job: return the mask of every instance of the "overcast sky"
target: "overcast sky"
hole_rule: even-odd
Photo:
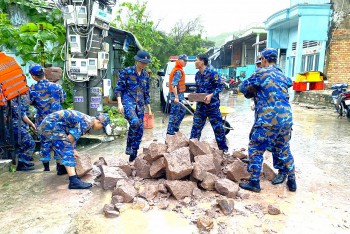
[[[202,25],[204,26],[206,32],[205,36],[215,36],[224,32],[230,32],[245,28],[257,23],[262,23],[271,15],[281,10],[289,7],[289,0],[148,0],[147,10],[154,22],[161,20],[158,29],[168,32],[167,29],[171,28],[175,23],[182,19],[183,22],[187,22],[191,19],[198,17],[200,17]],[[128,2],[136,3],[137,0],[128,0]],[[144,2],[147,0],[139,0],[140,2]],[[123,0],[118,2],[123,2]]]

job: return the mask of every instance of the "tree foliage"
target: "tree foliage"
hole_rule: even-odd
[[[152,62],[151,67],[153,72],[157,71],[161,64],[164,65],[168,60],[169,56],[182,54],[184,53],[188,55],[195,55],[207,51],[208,48],[213,47],[215,43],[202,38],[203,30],[203,26],[202,26],[199,18],[196,18],[187,22],[180,20],[169,30],[169,33],[163,32],[157,29],[157,25],[152,21],[147,11],[147,0],[141,3],[138,1],[134,4],[129,2],[121,3],[118,15],[115,21],[117,27],[132,32],[137,37],[144,49],[149,50],[152,56]],[[133,63],[133,59],[130,57],[130,62]]]
[[[46,1],[40,0],[0,0],[0,42],[6,49],[15,51],[16,55],[20,57],[24,63],[31,61],[42,64],[42,65],[61,62],[60,53],[65,40],[65,29],[63,25],[63,20],[61,12],[57,9],[48,8]],[[37,27],[36,31],[34,26],[29,30],[22,30],[22,28],[14,26],[17,23],[9,21],[9,14],[14,12],[18,12],[24,16],[29,17],[30,22],[24,25],[44,25],[45,27]],[[49,22],[52,27],[46,27]]]

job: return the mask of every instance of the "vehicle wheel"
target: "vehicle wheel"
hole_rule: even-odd
[[[223,120],[223,123],[225,131],[225,135],[226,135],[230,132],[231,128],[230,124],[228,124],[230,123],[225,120]]]

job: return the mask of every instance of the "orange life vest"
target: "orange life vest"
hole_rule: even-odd
[[[169,91],[172,92],[173,92],[173,88],[172,81],[173,81],[175,72],[179,70],[182,74],[182,76],[178,83],[177,88],[178,86],[178,92],[182,93],[186,91],[185,80],[185,74],[182,66],[179,60],[177,60],[175,64],[175,66],[171,72],[169,76]]]

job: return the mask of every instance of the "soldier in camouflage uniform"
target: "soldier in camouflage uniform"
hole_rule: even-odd
[[[34,164],[30,161],[34,152],[35,148],[35,142],[33,138],[28,131],[28,125],[34,129],[35,129],[34,123],[28,118],[26,110],[27,110],[27,106],[25,105],[25,101],[24,97],[18,97],[18,98],[11,100],[12,111],[13,131],[14,135],[15,143],[16,154],[18,157],[17,171],[25,171],[34,170]]]
[[[292,121],[292,111],[289,101],[288,88],[292,86],[292,80],[284,75],[275,65],[277,58],[277,50],[270,48],[266,48],[262,53],[262,68],[257,71],[254,76],[242,82],[239,87],[240,91],[248,98],[254,97],[256,101],[256,109],[257,117],[255,121],[250,139],[248,150],[250,160],[247,168],[251,176],[248,182],[239,184],[241,188],[255,192],[260,192],[260,176],[264,153],[267,149],[271,149],[278,160],[282,163],[288,175],[287,185],[290,191],[296,191],[295,170],[293,157],[290,151],[289,141],[290,141],[293,122]]]
[[[225,155],[228,155],[228,147],[226,143],[225,132],[223,124],[222,116],[220,110],[220,104],[219,93],[222,91],[223,85],[221,78],[218,73],[212,70],[208,66],[208,57],[204,54],[199,54],[196,58],[195,67],[200,70],[196,74],[195,79],[197,88],[195,93],[204,93],[208,94],[205,98],[205,102],[197,102],[195,113],[194,112],[193,124],[190,138],[196,138],[199,140],[201,136],[201,132],[205,124],[207,118],[208,118],[212,126],[219,149],[224,151]]]
[[[107,114],[100,113],[96,117],[92,117],[77,111],[71,110],[61,110],[48,115],[47,115],[38,128],[38,132],[40,136],[42,156],[40,160],[47,163],[51,158],[50,153],[53,149],[56,158],[60,158],[63,165],[64,165],[69,176],[69,189],[84,189],[92,187],[91,183],[86,183],[80,180],[77,176],[75,170],[76,163],[75,156],[79,156],[77,152],[74,150],[77,140],[91,129],[95,130],[99,130],[106,127],[110,122],[110,120]]]
[[[169,76],[169,90],[170,100],[172,101],[167,132],[167,134],[172,135],[179,131],[180,125],[186,113],[186,108],[182,105],[178,103],[184,100],[184,93],[186,89],[185,82],[185,73],[183,69],[186,66],[188,58],[186,54],[181,54],[176,62],[174,67]]]
[[[118,101],[118,111],[124,114],[129,123],[129,127],[126,150],[125,152],[129,157],[129,161],[131,162],[135,160],[137,156],[137,151],[139,148],[143,134],[143,125],[145,105],[147,105],[149,114],[151,116],[150,96],[149,91],[150,78],[145,69],[147,64],[151,62],[149,53],[141,49],[134,58],[136,61],[136,65],[120,70],[118,83],[115,89],[115,93]]]
[[[41,122],[47,115],[59,110],[63,110],[62,105],[66,98],[66,93],[59,84],[52,83],[45,78],[44,71],[40,65],[34,65],[30,67],[29,72],[34,80],[38,82],[32,85],[30,89],[30,104],[36,108],[37,112],[35,116],[35,122],[36,126],[40,126]]]
[[[30,67],[29,72],[34,80],[38,82],[32,85],[30,89],[30,104],[36,108],[37,112],[35,115],[35,120],[36,126],[39,126],[44,118],[48,115],[56,111],[62,110],[62,104],[65,100],[66,96],[65,92],[59,84],[52,83],[46,79],[44,73],[43,68],[39,65],[35,64]],[[62,175],[67,174],[64,166],[59,162],[59,158],[54,158],[57,160],[56,163],[57,175]],[[44,171],[50,171],[49,162],[43,162],[44,166]]]

